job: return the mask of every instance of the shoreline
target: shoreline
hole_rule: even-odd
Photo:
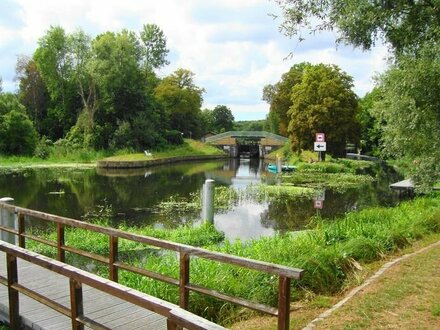
[[[198,160],[205,160],[220,159],[229,158],[229,155],[204,155],[184,156],[168,157],[164,158],[141,160],[136,160],[130,161],[128,160],[124,161],[112,160],[100,160],[96,162],[97,168],[118,169],[142,168],[146,168],[157,165],[189,161]]]

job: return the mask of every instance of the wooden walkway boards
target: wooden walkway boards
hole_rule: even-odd
[[[100,291],[84,285],[83,289],[84,307],[84,314],[107,327],[113,329],[152,329],[156,330],[167,329],[166,318],[155,313],[124,301]],[[65,306],[70,308],[69,279],[65,277],[23,260],[18,260],[18,269],[19,283],[52,299]],[[34,300],[20,293],[20,315],[25,326],[29,329],[52,329],[56,330],[71,329],[71,322],[69,318]],[[0,321],[8,319],[8,296],[7,289],[4,285],[0,285]],[[6,268],[5,253],[0,252],[0,275],[6,276]]]

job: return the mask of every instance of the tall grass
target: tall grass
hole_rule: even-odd
[[[359,271],[360,265],[381,259],[388,254],[403,248],[424,237],[440,232],[440,194],[428,196],[402,203],[394,208],[377,207],[348,214],[343,218],[330,222],[320,219],[315,219],[315,226],[309,230],[261,238],[244,242],[238,241],[233,243],[223,240],[222,234],[218,233],[213,226],[205,225],[198,228],[183,227],[175,231],[168,231],[149,228],[136,229],[121,226],[121,229],[140,233],[187,244],[202,246],[209,249],[240,256],[305,269],[305,276],[303,280],[293,283],[293,299],[299,299],[302,293],[312,291],[318,294],[333,294],[340,291],[348,279]],[[257,302],[276,305],[277,280],[269,275],[194,257],[191,261],[191,282]],[[131,242],[121,240],[121,254],[126,262],[178,278],[179,263],[175,254],[156,250]],[[226,324],[236,318],[239,309],[229,304],[196,294],[191,294],[191,310],[210,319]],[[120,278],[122,283],[161,298],[176,302],[179,297],[175,287],[125,272],[121,272]],[[108,254],[108,240],[80,230],[70,230],[67,234],[66,242],[78,248],[91,249],[97,253]],[[40,245],[33,242],[32,247],[44,252]],[[97,268],[104,276],[107,271]]]

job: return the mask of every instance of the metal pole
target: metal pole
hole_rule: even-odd
[[[15,214],[11,213],[4,209],[0,209],[0,225],[6,227],[13,229],[17,229],[17,227],[15,219]],[[7,232],[1,231],[0,235],[0,239],[11,244],[16,244],[16,235]],[[5,198],[0,198],[0,202],[2,202],[8,204],[13,204],[14,200],[13,198],[9,197],[3,197]]]
[[[203,187],[202,210],[202,216],[204,221],[208,221],[209,223],[213,223],[214,219],[214,183],[215,181],[211,179],[207,179]]]

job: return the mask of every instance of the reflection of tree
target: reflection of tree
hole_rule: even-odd
[[[312,216],[319,214],[321,218],[330,220],[342,216],[348,212],[362,209],[371,206],[388,204],[392,199],[392,193],[389,188],[389,175],[387,170],[379,169],[377,173],[378,181],[363,185],[358,188],[352,188],[342,192],[337,192],[330,190],[326,190],[325,195],[324,208],[318,211],[313,208],[313,200],[304,198],[300,199],[278,200],[269,202],[268,209],[261,216],[261,223],[264,227],[282,231],[291,231],[304,229],[309,223]]]
[[[294,199],[296,200],[278,201],[270,202],[267,211],[261,214],[261,224],[267,228],[272,228],[279,231],[291,231],[303,229],[310,219],[315,213],[311,201],[307,199]]]

